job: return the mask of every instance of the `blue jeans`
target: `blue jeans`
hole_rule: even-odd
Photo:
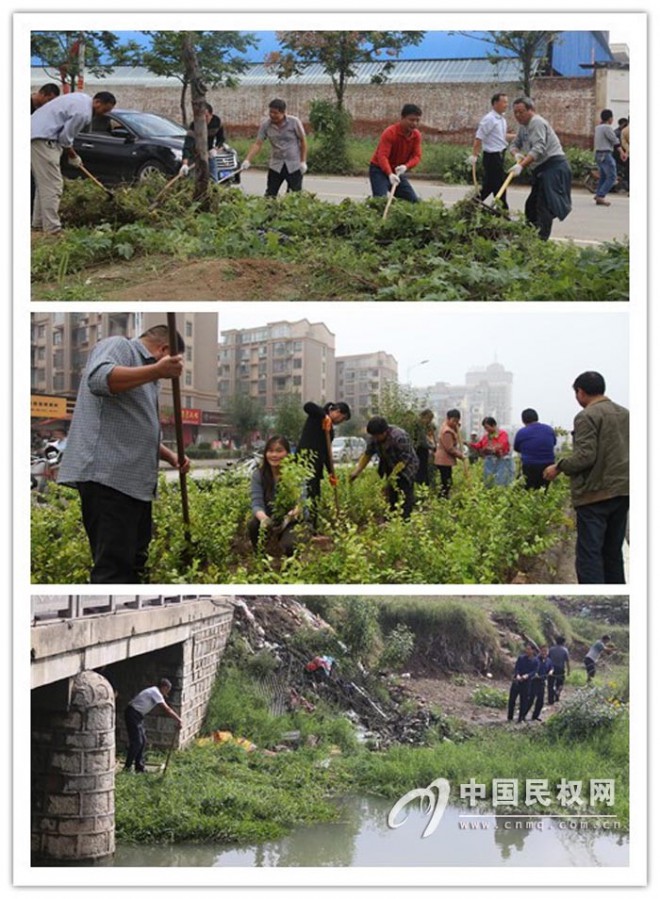
[[[599,179],[596,192],[596,196],[603,199],[612,188],[616,182],[617,176],[616,165],[613,154],[608,151],[599,151],[595,153],[599,172]]]
[[[611,499],[576,507],[577,531],[576,558],[576,572],[579,584],[625,584],[622,548],[626,532],[629,502],[629,496],[619,496]]]
[[[388,175],[379,167],[372,163],[369,169],[369,174],[372,192],[373,197],[385,196],[389,193],[391,186]],[[419,198],[405,175],[400,176],[400,184],[398,185],[394,194],[395,198],[405,200],[411,202],[419,202]]]

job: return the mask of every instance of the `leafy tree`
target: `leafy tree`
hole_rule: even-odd
[[[552,43],[557,43],[561,32],[557,31],[487,31],[479,35],[472,32],[457,32],[485,42],[494,47],[494,52],[488,57],[493,64],[499,63],[502,59],[514,57],[520,59],[522,70],[521,85],[526,96],[531,96],[532,86],[532,74],[535,62],[543,62],[547,61]]]
[[[274,433],[284,436],[290,441],[297,443],[304,425],[306,417],[302,407],[302,403],[300,395],[296,394],[290,394],[281,397],[277,402],[273,427]]]
[[[361,63],[380,63],[378,70],[371,78],[372,83],[383,83],[393,67],[396,55],[406,46],[419,44],[426,32],[328,31],[283,31],[275,33],[283,50],[269,55],[265,63],[277,69],[278,77],[285,79],[300,74],[309,66],[319,64],[331,79],[335,93],[337,109],[343,108],[347,84],[356,74],[356,66]]]
[[[114,66],[127,62],[131,54],[136,51],[137,45],[133,42],[122,44],[118,35],[109,31],[51,31],[51,32],[31,32],[31,55],[48,71],[48,76],[53,80],[59,80],[63,85],[68,84],[72,92],[79,86],[79,78],[87,71],[98,77],[104,77],[112,73]]]
[[[133,64],[144,66],[156,75],[177,78],[181,83],[180,107],[182,124],[187,124],[186,101],[188,89],[191,83],[191,74],[184,58],[184,44],[187,40],[195,52],[198,68],[198,79],[208,89],[220,86],[235,87],[238,83],[237,76],[246,70],[249,64],[243,55],[249,48],[257,45],[256,35],[234,31],[196,31],[192,32],[170,31],[144,31],[151,39],[151,46],[146,49],[142,48],[135,51],[132,58]]]
[[[425,404],[421,403],[414,389],[392,381],[384,385],[378,404],[378,415],[385,417],[388,423],[403,428],[411,437],[417,425],[418,415]]]
[[[263,409],[257,400],[244,393],[237,393],[232,396],[229,404],[228,413],[229,420],[240,443],[245,442],[250,450],[252,433],[263,428],[265,419]]]

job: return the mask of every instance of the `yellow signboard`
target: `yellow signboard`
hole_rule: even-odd
[[[66,398],[53,396],[39,395],[31,395],[31,417],[67,418],[67,403]]]

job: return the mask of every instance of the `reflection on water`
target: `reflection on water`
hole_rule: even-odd
[[[465,809],[448,806],[436,831],[427,838],[421,838],[429,817],[410,805],[407,820],[395,830],[387,826],[387,815],[393,805],[391,801],[375,798],[350,798],[340,802],[340,819],[336,822],[303,827],[278,840],[240,848],[232,847],[176,845],[169,847],[119,846],[114,859],[114,866],[155,866],[334,867],[360,866],[419,867],[506,867],[556,866],[561,867],[602,866],[619,867],[628,865],[628,837],[614,831],[579,830],[558,819],[467,818]]]

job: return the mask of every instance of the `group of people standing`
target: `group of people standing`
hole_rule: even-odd
[[[552,646],[543,645],[539,647],[531,640],[526,643],[522,653],[516,658],[509,694],[506,720],[513,721],[517,711],[516,721],[525,722],[531,710],[531,720],[542,721],[541,713],[546,704],[551,706],[560,701],[565,682],[571,671],[570,655],[566,643],[565,637],[559,635]],[[609,654],[617,650],[609,634],[605,634],[590,645],[583,658],[587,685],[595,678],[598,659],[604,654]]]
[[[461,412],[457,409],[449,409],[437,435],[433,422],[434,415],[431,410],[425,409],[419,415],[415,430],[415,446],[419,461],[417,482],[430,485],[432,480],[431,460],[441,480],[440,495],[448,499],[451,490],[453,469],[460,460],[465,466],[480,458],[484,459],[484,479],[486,486],[506,486],[513,481],[515,473],[509,437],[506,431],[500,427],[493,416],[485,416],[482,421],[484,433],[480,440],[474,432],[469,441],[464,442],[461,433]],[[524,409],[522,414],[523,428],[517,432],[512,450],[521,454],[522,472],[526,489],[538,489],[549,484],[543,478],[543,470],[555,461],[556,436],[553,427],[539,422],[536,409]]]

